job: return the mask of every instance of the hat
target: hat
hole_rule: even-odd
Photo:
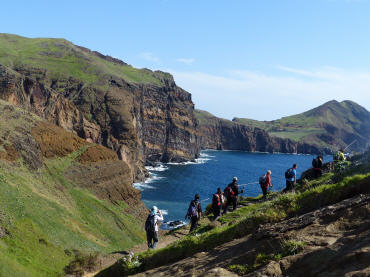
[[[237,181],[239,179],[237,177],[233,177],[233,181]]]
[[[157,213],[158,209],[156,206],[153,206],[151,209],[151,210],[153,213]]]

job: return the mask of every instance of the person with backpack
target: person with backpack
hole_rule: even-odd
[[[323,157],[319,155],[316,158],[312,160],[312,164],[314,172],[314,177],[317,178],[321,177],[322,176],[323,164]]]
[[[148,248],[152,248],[152,249],[156,248],[156,246],[158,242],[158,221],[163,221],[163,216],[160,210],[155,206],[153,206],[150,211],[150,214],[149,214],[145,223],[145,229],[147,237]]]
[[[293,167],[286,170],[285,174],[286,182],[286,189],[285,187],[284,192],[289,191],[294,189],[296,182],[296,173],[297,165],[295,164],[293,164]]]
[[[231,204],[233,207],[233,211],[236,209],[238,201],[238,196],[239,194],[244,192],[244,190],[239,191],[239,186],[237,183],[237,177],[233,177],[233,181],[224,189],[224,194],[226,198],[226,204],[224,208],[224,212],[222,213],[226,214],[228,212],[228,208]]]
[[[202,212],[201,205],[199,200],[200,198],[199,194],[196,194],[193,200],[190,202],[189,207],[185,216],[185,219],[190,218],[191,225],[189,233],[193,231],[193,230],[197,228],[199,219],[200,219]]]
[[[341,148],[340,150],[335,153],[333,157],[333,161],[336,163],[345,161],[346,159],[344,153],[344,149]]]
[[[266,199],[268,188],[274,186],[271,183],[271,170],[267,170],[266,174],[261,176],[259,179],[259,183],[261,187],[263,194],[263,199]]]
[[[221,211],[223,206],[224,200],[223,193],[221,189],[222,188],[217,188],[217,192],[213,195],[212,202],[212,208],[214,216],[213,220],[215,221],[216,220],[221,216]]]

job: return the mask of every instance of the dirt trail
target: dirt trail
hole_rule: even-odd
[[[370,195],[361,195],[309,213],[273,224],[267,224],[261,227],[256,233],[221,245],[208,252],[201,252],[180,261],[135,275],[139,277],[154,276],[236,276],[226,270],[230,264],[253,264],[258,253],[273,253],[281,246],[282,242],[289,240],[303,241],[305,245],[302,253],[285,257],[278,261],[273,261],[244,276],[326,276],[370,276]]]
[[[114,253],[101,257],[98,262],[98,268],[93,272],[88,272],[83,275],[83,277],[92,277],[99,273],[102,270],[112,265],[119,259],[123,257],[129,253],[129,252],[133,252],[134,254],[146,251],[148,248],[146,243],[142,243],[124,252],[120,253]],[[159,241],[157,245],[157,249],[163,248],[175,241],[186,235],[189,231],[189,227],[185,227],[171,232],[165,231],[160,231]]]
[[[129,253],[129,252],[133,252],[134,254],[143,252],[148,249],[146,241],[143,243],[138,245],[128,250],[121,253],[113,253],[99,258],[98,263],[98,268],[93,272],[88,272],[84,273],[83,277],[92,277],[94,276],[104,269],[109,267],[115,263],[119,259],[123,257]],[[156,249],[160,249],[166,247],[166,246],[188,234],[189,230],[189,226],[180,228],[171,232],[165,231],[160,231],[159,234],[160,235],[158,244]],[[215,268],[212,272],[217,275],[211,275],[214,276],[233,276],[235,275],[221,268]],[[206,217],[202,217],[200,224],[201,225],[209,223],[211,221]],[[238,206],[238,208],[248,205],[252,203],[244,203]]]

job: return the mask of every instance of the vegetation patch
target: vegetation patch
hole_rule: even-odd
[[[39,122],[32,130],[32,134],[35,139],[40,146],[43,156],[47,158],[59,157],[63,157],[81,148],[81,147],[89,144],[88,142],[74,134],[70,132],[67,132],[62,128],[46,122]]]
[[[83,275],[85,271],[90,272],[97,268],[98,262],[99,253],[84,254],[78,250],[74,250],[72,251],[74,258],[70,262],[64,269],[65,274],[70,274],[77,277],[83,276]],[[71,253],[71,251],[64,251],[67,255]]]
[[[128,205],[121,201],[116,201],[114,205],[110,201],[98,199],[91,191],[78,187],[64,177],[64,174],[76,160],[86,149],[83,147],[67,156],[46,160],[43,168],[38,171],[30,170],[22,164],[15,166],[0,160],[0,227],[6,231],[7,235],[0,237],[0,276],[57,276],[63,274],[65,266],[70,265],[70,269],[78,269],[90,264],[87,259],[67,254],[64,249],[77,249],[83,253],[100,252],[104,254],[127,249],[143,241],[144,233],[138,220],[124,211]]]

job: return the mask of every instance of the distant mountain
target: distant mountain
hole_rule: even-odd
[[[247,125],[216,117],[208,112],[199,110],[194,111],[199,123],[198,130],[198,136],[200,140],[201,147],[204,149],[235,150],[266,152],[297,153],[330,153],[329,149],[322,148],[303,142],[297,142],[290,139],[270,136],[264,129],[253,126]]]
[[[352,101],[344,101],[340,102],[333,100],[318,107],[303,113],[282,118],[278,120],[268,121],[258,121],[250,119],[240,118],[234,118],[232,121],[250,127],[257,127],[267,131],[271,137],[286,138],[297,142],[301,142],[316,146],[320,148],[328,148],[335,150],[341,147],[345,147],[349,144],[356,140],[356,142],[351,146],[351,150],[364,151],[370,144],[370,112],[363,107]]]

